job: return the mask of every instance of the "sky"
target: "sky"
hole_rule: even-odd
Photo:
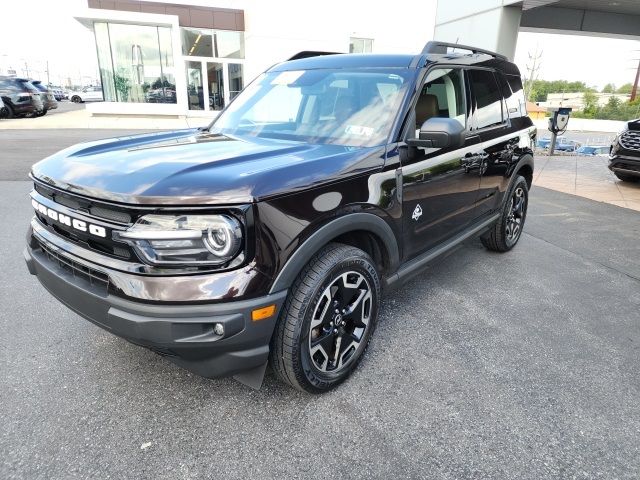
[[[29,17],[29,30],[25,33],[24,22],[4,22],[0,31],[0,69],[10,66],[17,68],[20,75],[25,75],[25,60],[31,77],[46,80],[46,62],[48,59],[51,83],[65,83],[68,76],[75,83],[89,84],[95,82],[97,74],[97,64],[94,40],[91,32],[74,19],[72,14],[86,8],[87,0],[29,0],[29,11],[38,13]],[[521,32],[518,40],[515,60],[525,76],[529,53],[542,52],[541,63],[538,78],[549,80],[561,79],[582,81],[599,89],[611,82],[618,86],[633,81],[640,54],[640,40],[627,40],[599,37],[561,35]],[[2,0],[2,16],[6,18],[19,18],[24,15],[24,2],[16,0]]]

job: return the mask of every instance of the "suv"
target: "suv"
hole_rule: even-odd
[[[40,115],[44,108],[43,101],[40,94],[40,91],[31,84],[28,79],[12,77],[0,76],[0,97],[2,98],[6,111],[5,116],[12,119],[14,116],[35,115]]]
[[[43,85],[41,81],[37,80],[38,81],[31,81],[31,84],[38,89],[41,93],[41,98],[43,102],[43,109],[40,113],[40,115],[45,115],[49,110],[58,109],[58,103],[53,92]]]
[[[307,51],[269,69],[238,95],[208,128],[131,136],[82,144],[55,154],[33,166],[31,199],[35,214],[30,225],[25,256],[28,267],[50,293],[74,311],[112,333],[164,355],[177,364],[206,377],[232,376],[256,389],[261,383],[268,360],[281,380],[303,391],[325,392],[343,381],[358,364],[377,325],[381,291],[399,284],[465,240],[478,234],[486,248],[503,253],[513,248],[522,234],[532,179],[535,129],[527,115],[518,67],[501,56],[480,49],[429,42],[421,55],[328,54]],[[449,54],[447,47],[470,50],[470,54]]]
[[[88,87],[84,87],[81,91],[72,93],[70,99],[73,103],[80,103],[92,101],[103,101],[103,94],[101,86],[90,86]]]
[[[640,181],[640,118],[627,122],[627,128],[616,137],[611,147],[610,158],[608,167],[620,180],[628,182],[636,182]]]

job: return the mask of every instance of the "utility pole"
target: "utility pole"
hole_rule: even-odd
[[[46,66],[47,82],[47,87],[49,87],[50,83],[49,65],[48,59],[46,62]]]

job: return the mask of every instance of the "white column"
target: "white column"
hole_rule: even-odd
[[[503,54],[513,61],[522,12],[520,5],[510,5],[514,1],[504,0],[478,0],[474,2],[464,2],[461,7],[460,2],[453,2],[445,0],[438,0],[436,19],[434,31],[434,40],[473,46],[497,52]]]

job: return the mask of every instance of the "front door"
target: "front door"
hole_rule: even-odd
[[[446,117],[456,119],[467,128],[467,138],[462,148],[444,149],[407,147],[402,157],[404,260],[408,260],[452,237],[471,223],[475,218],[475,205],[480,184],[480,165],[483,160],[482,145],[480,138],[470,132],[468,124],[470,105],[463,70],[456,68],[438,69],[429,72],[423,86],[415,108],[415,119],[416,134],[422,124],[431,117]]]

